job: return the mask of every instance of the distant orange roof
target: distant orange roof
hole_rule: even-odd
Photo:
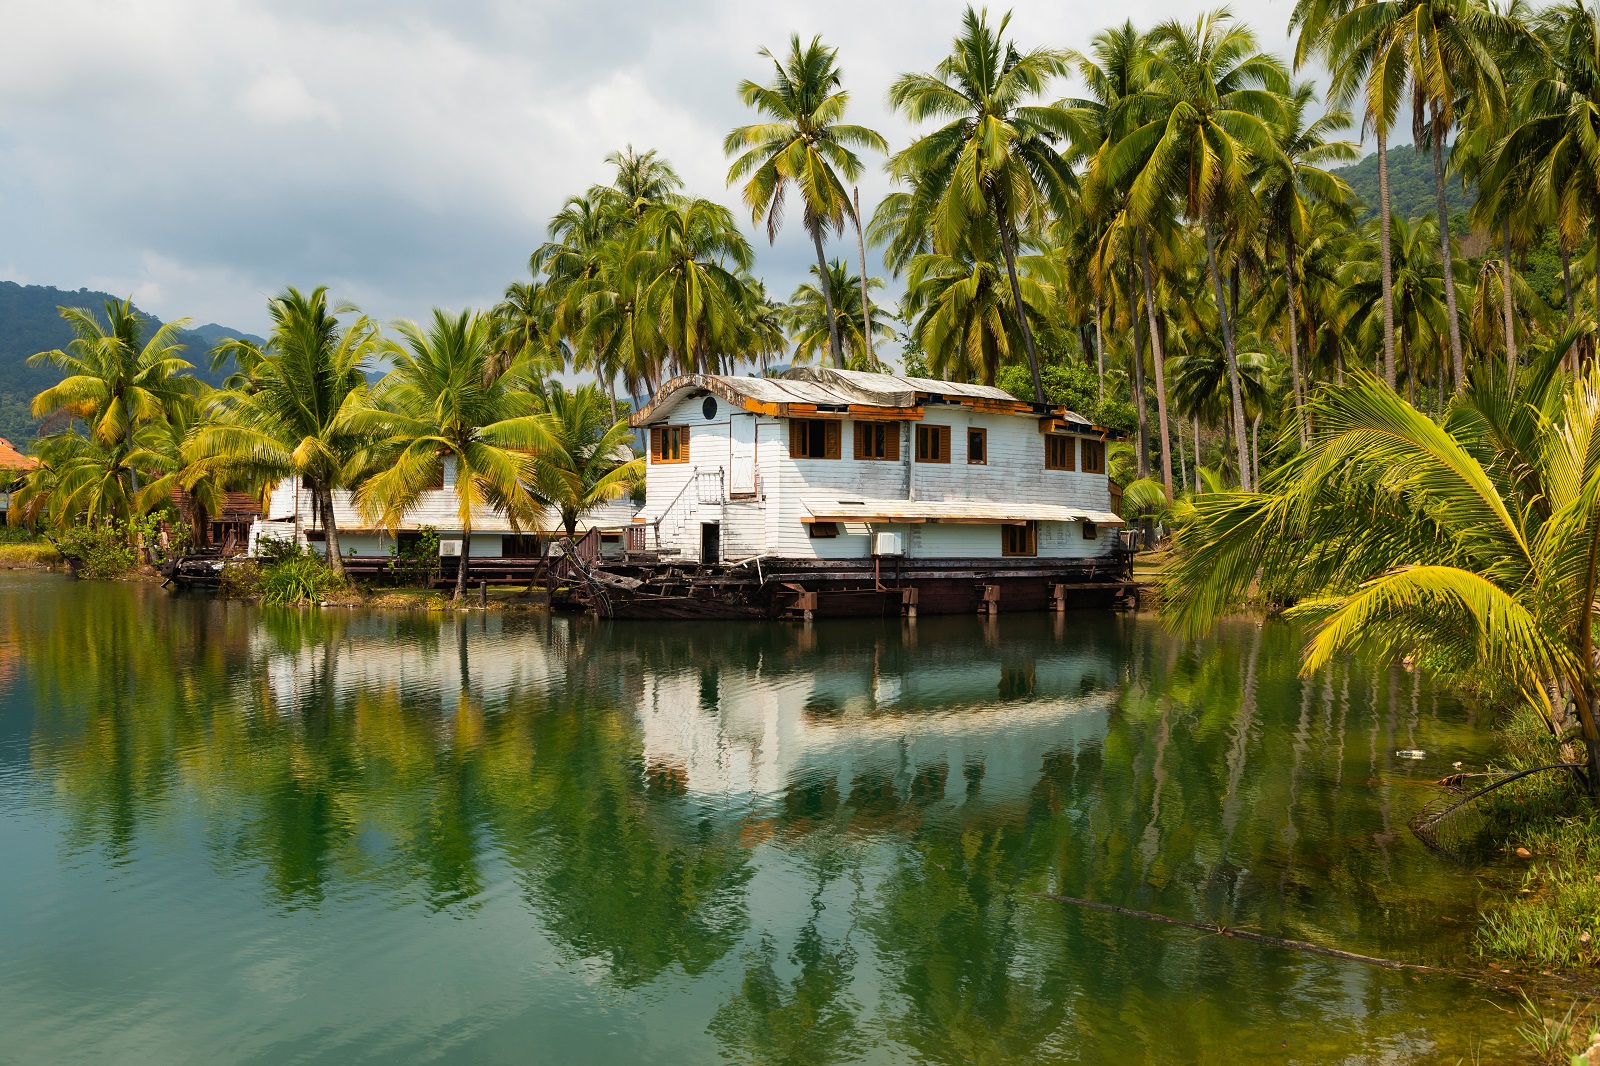
[[[37,459],[19,453],[8,440],[0,437],[0,470],[25,471],[34,469],[38,464]]]

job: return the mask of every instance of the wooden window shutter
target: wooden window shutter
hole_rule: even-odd
[[[898,461],[900,457],[900,440],[901,432],[899,424],[889,424],[884,427],[886,445],[885,458],[890,461]]]
[[[860,460],[869,457],[869,442],[868,435],[869,427],[867,423],[856,421],[854,425],[854,458]]]
[[[662,448],[662,438],[663,430],[661,426],[650,427],[650,462],[657,463],[661,462]]]
[[[795,419],[788,419],[789,433],[789,455],[791,459],[801,458],[803,435],[805,429],[805,422]]]
[[[839,459],[841,455],[841,432],[842,424],[836,421],[830,421],[825,424],[825,457],[829,459]]]
[[[679,436],[679,461],[687,463],[690,459],[690,430],[688,426],[678,427],[677,432]]]

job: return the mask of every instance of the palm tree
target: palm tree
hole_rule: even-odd
[[[1536,28],[1551,58],[1548,69],[1525,85],[1522,107],[1525,115],[1509,133],[1500,157],[1510,160],[1533,160],[1533,193],[1552,215],[1559,237],[1564,263],[1570,249],[1578,248],[1590,235],[1600,249],[1600,108],[1600,34],[1592,13],[1576,0],[1568,0],[1541,11]],[[1595,333],[1600,337],[1600,271],[1595,271]],[[1567,303],[1570,310],[1573,303],[1569,290]]]
[[[567,536],[575,537],[577,522],[583,515],[604,502],[629,494],[644,475],[644,459],[631,456],[632,431],[626,420],[608,420],[601,406],[599,393],[592,384],[569,390],[556,381],[546,381],[533,387],[535,410],[543,417],[546,439],[532,465],[528,488],[539,503],[557,511]]]
[[[1392,267],[1392,310],[1409,400],[1416,402],[1416,389],[1428,354],[1447,333],[1448,300],[1438,252],[1436,224],[1429,217],[1408,222],[1395,218],[1389,228],[1391,237],[1390,260]],[[1357,256],[1347,264],[1341,301],[1343,315],[1361,350],[1371,350],[1379,325],[1375,312],[1379,305],[1377,249],[1373,245],[1378,235],[1369,224],[1367,234],[1369,241],[1357,249]],[[1448,376],[1448,367],[1427,368],[1436,381]]]
[[[1517,22],[1471,0],[1369,0],[1341,15],[1327,30],[1326,50],[1336,59],[1333,97],[1344,103],[1354,94],[1357,79],[1365,79],[1369,117],[1386,131],[1409,83],[1414,136],[1419,148],[1428,143],[1432,150],[1441,256],[1446,276],[1453,276],[1453,257],[1445,192],[1444,141],[1457,120],[1457,101],[1470,97],[1475,109],[1490,115],[1505,109],[1506,95],[1494,54],[1507,54],[1520,46],[1527,33]],[[1448,289],[1450,351],[1456,388],[1465,384],[1465,368],[1455,293]]]
[[[745,292],[739,273],[748,270],[754,258],[730,211],[706,199],[656,205],[645,212],[631,245],[623,276],[623,288],[636,288],[636,326],[680,373],[703,372],[716,373],[740,351],[739,314]]]
[[[1316,671],[1333,656],[1363,648],[1394,659],[1410,656],[1455,679],[1504,678],[1510,691],[1539,705],[1556,731],[1567,728],[1563,704],[1571,701],[1588,755],[1590,788],[1600,794],[1600,690],[1597,685],[1593,606],[1600,581],[1600,451],[1600,369],[1591,365],[1570,382],[1560,372],[1559,346],[1513,384],[1494,366],[1471,372],[1441,426],[1365,373],[1314,398],[1316,428],[1310,448],[1281,467],[1261,494],[1231,493],[1197,497],[1193,520],[1177,534],[1174,559],[1165,570],[1163,603],[1174,622],[1190,632],[1202,630],[1253,586],[1263,602],[1300,604],[1289,613],[1315,622],[1302,672]]]
[[[1043,319],[1054,298],[1033,274],[1050,272],[1051,265],[1046,257],[1024,257],[1024,266],[1034,268],[1022,274],[1014,288],[1005,284],[1006,263],[1000,259],[998,235],[992,221],[979,218],[968,233],[966,242],[952,254],[932,252],[917,256],[910,265],[903,316],[908,325],[908,340],[926,354],[930,372],[940,377],[994,384],[1000,366],[1013,361],[1024,324],[1030,316]],[[1021,316],[1011,296],[1020,291],[1024,302]]]
[[[368,398],[364,366],[379,354],[382,340],[377,326],[363,315],[346,325],[339,316],[357,313],[352,304],[330,305],[325,286],[304,294],[290,286],[268,302],[273,328],[264,348],[243,340],[227,341],[214,352],[218,362],[232,355],[241,367],[245,379],[236,387],[213,394],[211,418],[195,428],[183,451],[195,474],[253,480],[274,480],[292,476],[310,490],[326,536],[326,557],[331,570],[344,576],[332,493],[349,485],[356,474],[352,464],[369,442],[354,418]]]
[[[859,221],[844,183],[858,180],[862,169],[856,148],[887,152],[887,141],[869,128],[841,122],[850,96],[842,87],[842,75],[836,63],[836,50],[824,47],[819,36],[803,47],[799,35],[792,35],[789,55],[781,61],[764,48],[760,54],[774,62],[774,81],[767,87],[747,79],[738,89],[741,100],[767,118],[765,122],[734,128],[725,139],[724,152],[736,156],[727,176],[728,185],[747,178],[741,192],[755,222],[764,218],[769,241],[775,241],[790,185],[799,191],[803,205],[803,226],[813,242],[820,276],[826,284],[828,270],[823,248],[823,232],[828,229],[841,231],[846,217]],[[825,286],[832,356],[837,365],[842,356],[832,305],[837,296]]]
[[[67,372],[62,381],[38,394],[31,403],[32,416],[43,419],[65,413],[84,422],[92,438],[103,446],[122,449],[117,467],[127,480],[126,495],[129,501],[139,492],[138,468],[126,459],[134,447],[134,437],[139,427],[164,419],[168,406],[195,397],[198,380],[184,373],[193,366],[180,356],[185,347],[177,340],[188,319],[162,325],[146,339],[144,321],[129,299],[106,301],[104,326],[87,308],[59,308],[75,335],[66,350],[43,351],[28,358],[30,367],[48,363]]]
[[[525,387],[530,363],[526,356],[518,356],[502,374],[486,372],[496,357],[492,317],[468,310],[454,316],[436,309],[426,330],[407,320],[395,324],[404,344],[391,346],[396,365],[376,388],[372,405],[353,419],[357,429],[380,437],[371,448],[371,473],[360,486],[356,502],[366,516],[393,529],[429,488],[452,478],[463,535],[454,598],[460,600],[467,588],[474,514],[489,506],[508,517],[514,528],[537,522],[540,507],[523,483],[530,478],[530,452],[551,446],[553,435]]]
[[[1067,73],[1066,53],[1046,48],[1022,52],[1004,38],[1010,19],[1009,13],[991,28],[985,13],[966,8],[961,33],[952,41],[952,51],[931,73],[902,75],[891,85],[889,100],[914,123],[940,119],[946,122],[889,159],[891,175],[912,187],[904,225],[933,232],[933,246],[953,255],[976,218],[992,219],[1009,281],[1012,307],[1027,307],[1016,264],[1020,232],[1041,222],[1047,209],[1063,215],[1078,181],[1054,143],[1084,132],[1082,124],[1067,105],[1034,103],[1054,77]],[[1025,314],[1017,318],[1034,382],[1035,402],[1046,402],[1032,329]]]
[[[1294,64],[1296,71],[1317,54],[1325,59],[1333,76],[1328,98],[1330,106],[1345,108],[1359,95],[1364,95],[1363,133],[1370,128],[1375,135],[1378,164],[1382,332],[1384,376],[1392,388],[1395,383],[1395,344],[1391,265],[1389,260],[1391,207],[1387,149],[1388,136],[1402,102],[1407,72],[1399,63],[1373,64],[1371,55],[1359,50],[1344,20],[1375,0],[1297,0],[1290,22],[1291,30],[1298,28]],[[1395,52],[1385,58],[1397,61],[1404,57]]]
[[[1273,123],[1281,123],[1288,78],[1278,61],[1257,49],[1254,34],[1224,10],[1201,16],[1191,28],[1170,20],[1151,31],[1147,86],[1142,89],[1144,120],[1118,143],[1108,162],[1113,182],[1129,176],[1128,211],[1136,224],[1151,225],[1167,211],[1172,191],[1179,190],[1185,215],[1199,223],[1206,238],[1207,259],[1230,370],[1234,429],[1244,487],[1250,486],[1243,402],[1238,386],[1235,324],[1227,306],[1217,248],[1219,236],[1246,229],[1259,210],[1249,183],[1252,159],[1280,166],[1281,152],[1273,134]]]
[[[893,338],[894,330],[886,316],[870,302],[864,311],[860,302],[860,294],[883,288],[883,279],[871,278],[864,281],[851,275],[844,261],[836,259],[829,265],[829,277],[826,282],[802,283],[792,295],[782,317],[789,330],[796,363],[809,362],[832,336],[839,336],[846,358],[839,365],[855,370],[880,371],[883,366],[875,359],[870,341],[863,335],[863,324],[873,322],[880,337]],[[830,305],[824,294],[828,291],[839,293],[839,302]],[[828,328],[827,313],[831,305],[835,315],[834,330]],[[816,267],[811,267],[811,278],[817,278]]]
[[[1264,215],[1271,239],[1281,246],[1292,388],[1301,447],[1308,443],[1309,428],[1302,411],[1308,392],[1303,383],[1298,322],[1297,245],[1301,235],[1312,233],[1312,206],[1319,203],[1345,209],[1354,197],[1345,180],[1326,169],[1326,164],[1350,162],[1358,158],[1360,149],[1350,141],[1329,139],[1332,133],[1350,126],[1350,113],[1334,108],[1308,123],[1307,111],[1317,102],[1314,85],[1304,81],[1294,86],[1284,103],[1283,120],[1274,127],[1279,149],[1278,166],[1266,173],[1262,195]]]

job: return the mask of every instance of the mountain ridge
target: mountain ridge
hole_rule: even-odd
[[[0,435],[22,449],[34,438],[38,424],[29,411],[33,396],[60,380],[62,374],[53,366],[28,366],[27,359],[38,352],[65,349],[74,337],[71,327],[59,314],[60,307],[88,308],[104,323],[104,305],[114,294],[86,288],[72,290],[0,280]],[[179,339],[185,346],[184,356],[195,365],[195,375],[213,384],[220,384],[228,370],[212,371],[208,351],[224,338],[240,338],[261,342],[260,337],[212,322],[181,331]],[[153,315],[140,311],[149,329],[159,328],[163,321]]]

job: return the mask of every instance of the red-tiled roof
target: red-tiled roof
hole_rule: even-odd
[[[15,471],[26,471],[34,469],[37,465],[37,459],[19,453],[8,440],[0,437],[0,470]]]

